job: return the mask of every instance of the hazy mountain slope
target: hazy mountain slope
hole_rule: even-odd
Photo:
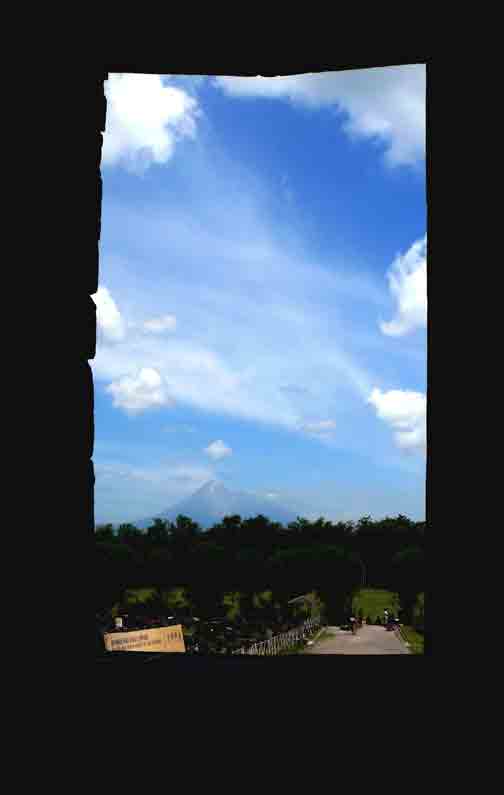
[[[206,528],[219,521],[226,515],[238,514],[243,518],[253,517],[259,514],[263,514],[273,521],[288,523],[297,519],[296,513],[278,504],[275,499],[265,497],[261,498],[245,492],[231,491],[218,481],[210,481],[204,485],[192,495],[188,497],[171,507],[157,514],[155,518],[161,518],[173,522],[180,513],[187,516]],[[133,523],[138,527],[144,529],[150,525],[153,517]]]

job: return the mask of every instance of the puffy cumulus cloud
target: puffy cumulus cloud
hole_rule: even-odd
[[[425,327],[427,322],[427,235],[423,239],[416,241],[404,255],[397,256],[392,265],[387,276],[391,292],[397,303],[396,317],[389,322],[380,323],[381,330],[384,334],[392,336],[402,336],[418,328]]]
[[[426,418],[427,400],[424,394],[412,391],[392,390],[385,392],[375,388],[367,401],[374,406],[378,417],[390,425],[395,432],[394,436],[397,446],[406,451],[422,452],[426,450]]]
[[[144,322],[143,326],[143,330],[149,333],[161,333],[165,331],[174,331],[176,328],[176,317],[172,315],[164,315],[164,316],[153,318]]]
[[[96,312],[98,341],[115,342],[122,341],[125,337],[126,329],[124,321],[118,308],[108,289],[101,285],[93,297],[94,302],[97,308]]]
[[[312,107],[332,106],[345,115],[344,128],[348,136],[366,138],[381,142],[385,147],[385,156],[389,165],[414,165],[425,157],[425,105],[426,73],[425,66],[413,64],[370,69],[364,69],[280,77],[215,77],[214,82],[229,95],[240,97],[259,97],[285,99],[297,104]]]
[[[212,442],[209,446],[205,448],[204,452],[214,460],[219,460],[232,455],[233,451],[230,447],[226,446],[222,440],[217,440]]]
[[[143,171],[154,163],[164,164],[172,157],[177,139],[184,137],[195,137],[196,119],[199,114],[197,101],[180,88],[164,84],[161,76],[144,74],[111,74],[105,84],[107,103],[106,128],[103,142],[102,163],[107,166],[121,164],[132,171]]]
[[[113,405],[123,409],[128,413],[134,414],[149,409],[173,404],[173,400],[168,397],[163,381],[160,375],[154,368],[141,368],[136,376],[125,376],[109,384],[106,389],[113,397]]]

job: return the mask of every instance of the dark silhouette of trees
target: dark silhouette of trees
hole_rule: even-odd
[[[95,532],[96,592],[97,609],[107,610],[123,598],[127,589],[154,588],[164,592],[177,588],[184,588],[192,610],[211,615],[255,615],[271,621],[280,620],[281,606],[294,596],[316,591],[323,603],[329,621],[342,621],[354,591],[362,585],[364,572],[367,587],[385,588],[399,594],[404,616],[423,626],[423,606],[417,603],[418,595],[425,591],[425,522],[412,522],[407,516],[387,517],[377,521],[366,515],[356,522],[330,522],[321,517],[314,522],[301,517],[285,527],[261,515],[244,519],[235,515],[226,517],[206,531],[189,517],[179,515],[174,523],[155,519],[145,532],[128,523],[120,525],[115,531],[111,524],[97,527]]]
[[[159,518],[155,518],[151,526],[148,527],[147,532],[147,538],[152,546],[165,546],[168,544],[170,537],[171,525],[167,522]]]

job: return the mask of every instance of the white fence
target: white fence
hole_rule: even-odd
[[[320,618],[312,618],[303,623],[301,626],[276,636],[266,641],[256,643],[247,648],[241,648],[233,652],[233,654],[270,656],[277,655],[283,651],[296,645],[306,638],[306,636],[312,634],[321,626],[322,622]]]

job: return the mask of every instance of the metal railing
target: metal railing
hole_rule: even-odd
[[[315,632],[323,623],[321,617],[309,619],[300,626],[265,641],[255,643],[247,648],[243,647],[234,651],[233,654],[270,656],[277,655],[286,650],[295,646],[304,640],[306,636]]]

